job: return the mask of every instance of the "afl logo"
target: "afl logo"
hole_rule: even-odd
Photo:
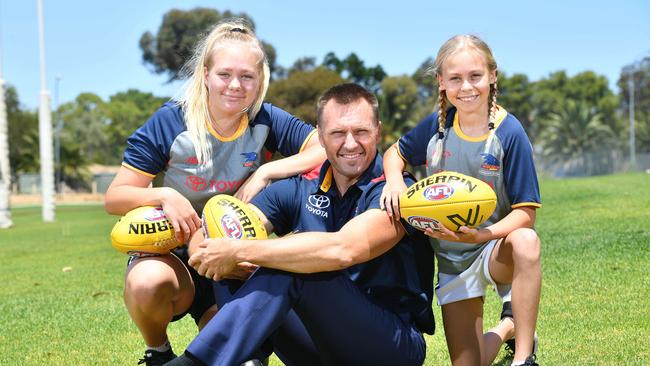
[[[322,195],[312,195],[308,197],[308,201],[310,205],[318,209],[324,209],[330,206],[330,201],[329,197]]]
[[[409,224],[415,228],[423,231],[429,228],[433,229],[434,231],[438,230],[436,226],[439,222],[435,220],[427,217],[417,216],[410,216],[407,220]]]
[[[223,230],[224,236],[235,239],[241,239],[243,235],[243,230],[239,222],[233,217],[229,214],[225,214],[221,219],[221,226]]]
[[[148,221],[154,222],[163,220],[167,219],[162,208],[160,207],[155,207],[148,211],[143,215],[143,218]]]
[[[188,177],[185,182],[187,187],[196,192],[205,190],[207,188],[207,184],[205,180],[205,179],[202,178],[197,176],[188,176]]]
[[[448,198],[453,195],[454,191],[453,187],[446,184],[435,184],[425,189],[423,193],[424,197],[428,200],[435,201],[442,200]]]

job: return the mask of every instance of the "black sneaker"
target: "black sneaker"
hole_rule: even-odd
[[[505,349],[509,354],[512,357],[514,357],[515,351],[515,338],[513,337],[505,342]],[[536,331],[534,334],[533,355],[537,353],[538,349],[538,337]]]
[[[508,317],[513,319],[513,314],[510,300],[503,303],[501,315],[500,319],[503,320]],[[515,351],[515,337],[512,338],[505,341],[505,348],[506,352],[511,356],[509,357],[514,357]],[[538,337],[536,331],[534,334],[534,341],[532,353],[533,357],[537,353],[538,347]]]
[[[241,364],[240,366],[264,366],[264,365],[261,360],[256,359],[252,359],[252,360],[247,361]]]
[[[144,357],[138,361],[138,365],[143,364],[147,366],[161,366],[175,358],[176,356],[171,348],[169,350],[162,352],[157,351],[149,349],[145,351]]]
[[[186,352],[186,353],[180,355],[179,357],[175,358],[168,363],[165,363],[165,365],[170,366],[194,366],[203,365],[203,363]],[[241,366],[265,366],[265,363],[257,359],[252,359],[241,364]]]
[[[502,306],[502,310],[500,318],[502,320],[508,317],[513,319],[513,315],[511,301],[505,301]]]
[[[539,366],[537,362],[536,364],[536,356],[535,354],[531,354],[531,355],[527,357],[524,363],[524,366]]]
[[[502,322],[505,318],[509,318],[513,319],[512,307],[510,301],[507,301],[503,303],[502,308],[500,319]],[[505,341],[505,349],[508,354],[512,357],[514,356],[515,344],[514,336],[513,338],[509,339]]]

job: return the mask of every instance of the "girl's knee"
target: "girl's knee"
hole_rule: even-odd
[[[508,236],[508,240],[512,243],[513,257],[517,260],[529,262],[538,262],[541,255],[541,242],[535,230],[527,228],[522,228],[514,231]]]
[[[185,289],[180,285],[187,281],[180,280],[177,273],[164,263],[153,261],[140,263],[131,268],[127,273],[125,281],[124,297],[127,302],[136,303],[141,306],[156,306],[160,304],[174,301]],[[189,292],[193,289],[187,289]]]

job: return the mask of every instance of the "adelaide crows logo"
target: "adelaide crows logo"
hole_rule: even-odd
[[[490,154],[484,153],[479,154],[483,157],[483,161],[481,165],[481,168],[488,171],[498,171],[500,167],[500,162],[497,158]]]
[[[245,160],[243,164],[244,167],[249,167],[253,166],[253,165],[257,159],[257,153],[255,152],[247,152],[239,154],[242,155],[245,159]]]

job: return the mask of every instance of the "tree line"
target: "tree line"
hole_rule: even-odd
[[[587,70],[570,77],[564,70],[559,70],[537,81],[530,80],[525,74],[500,72],[498,76],[498,103],[519,118],[538,152],[549,162],[573,161],[594,175],[610,173],[619,158],[629,149],[629,127],[630,79],[634,88],[636,152],[650,154],[650,57],[623,67],[617,83],[618,91],[612,91],[605,76]],[[301,57],[288,67],[276,64],[276,52],[271,43],[263,41],[272,70],[272,81],[266,99],[311,123],[315,123],[315,102],[320,93],[329,87],[345,81],[360,83],[376,93],[380,100],[380,114],[384,136],[382,148],[386,148],[436,108],[437,90],[434,79],[428,70],[433,60],[429,57],[410,75],[388,75],[380,65],[367,65],[357,53],[340,55],[330,52],[320,61],[311,56]],[[118,165],[121,161],[126,139],[136,128],[143,124],[160,105],[169,100],[169,96],[158,96],[134,89],[113,94],[106,101],[94,93],[81,93],[72,101],[60,105],[54,113],[53,124],[59,119],[64,122],[60,135],[61,156],[59,170],[66,185],[75,189],[88,189],[91,177],[87,167],[91,164]],[[180,80],[184,77],[182,66],[191,53],[196,40],[219,20],[235,16],[246,18],[254,29],[254,21],[247,14],[204,8],[189,10],[171,10],[165,14],[157,33],[145,32],[139,42],[143,61],[153,73],[166,75],[169,81]],[[5,93],[8,121],[11,170],[14,175],[39,171],[38,112],[22,107],[15,89],[9,85]]]

